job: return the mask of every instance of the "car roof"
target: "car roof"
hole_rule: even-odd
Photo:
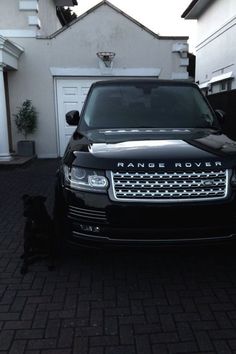
[[[93,83],[92,86],[105,86],[117,84],[119,85],[122,84],[126,85],[131,84],[152,84],[176,86],[198,86],[194,83],[186,80],[163,80],[156,78],[117,78],[112,79],[104,80],[99,80]]]

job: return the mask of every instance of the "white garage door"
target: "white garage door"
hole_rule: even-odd
[[[82,107],[89,89],[92,83],[98,80],[101,80],[102,78],[85,79],[82,78],[78,79],[56,79],[57,102],[58,124],[58,128],[59,132],[58,136],[59,140],[59,155],[61,156],[63,155],[68,142],[71,136],[75,129],[75,126],[70,126],[66,123],[65,116],[66,113],[72,110],[77,110],[81,112]]]

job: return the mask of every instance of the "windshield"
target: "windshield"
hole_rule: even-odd
[[[196,87],[189,85],[166,85],[154,83],[144,83],[124,84],[120,83],[118,84],[95,86],[89,97],[83,113],[82,128],[100,129],[105,128],[201,128],[218,126],[212,112],[199,91]]]

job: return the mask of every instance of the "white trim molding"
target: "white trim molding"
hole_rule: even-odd
[[[180,61],[180,66],[183,67],[188,67],[189,63],[189,58],[181,58]]]
[[[187,53],[188,51],[188,43],[184,42],[176,42],[178,43],[174,43],[172,47],[172,52],[174,53],[176,52],[181,54],[183,53]]]
[[[234,77],[232,70],[231,72],[220,74],[222,75],[219,75],[212,77],[208,83],[210,84],[226,80],[233,79]]]
[[[104,74],[100,69],[96,68],[83,68],[75,67],[71,68],[55,67],[51,67],[50,72],[52,76],[69,76],[73,77],[78,76],[92,77],[96,76],[101,77],[99,76],[104,76]],[[119,77],[125,76],[123,77],[130,76],[135,76],[139,77],[140,76],[159,77],[161,70],[160,68],[114,68],[110,71],[109,72],[109,76],[121,76]]]
[[[17,69],[18,67],[18,60],[20,56],[24,51],[24,49],[20,46],[5,38],[0,35],[0,65],[5,65],[3,66],[9,67],[13,69]]]
[[[1,36],[0,37],[0,161],[7,161],[11,160],[11,156],[9,152],[8,126],[7,121],[7,116],[6,97],[4,81],[3,70],[12,69],[17,69],[18,64],[18,60],[21,54],[23,53],[24,49],[16,44]]]
[[[37,26],[38,30],[39,29],[41,28],[41,24],[40,20],[38,16],[28,16],[28,22],[29,26]]]
[[[213,41],[231,28],[236,25],[236,15],[233,17],[216,30],[203,40],[199,43],[196,46],[196,51],[200,50],[202,48],[208,44]]]
[[[172,72],[172,74],[171,79],[176,80],[174,79],[179,80],[185,80],[189,79],[189,75],[188,72]]]
[[[9,38],[35,38],[37,33],[36,31],[38,30],[34,29],[36,30],[22,30],[18,29],[14,30],[10,29],[5,29],[7,30],[0,30],[0,36],[6,37]]]
[[[38,12],[39,7],[38,6],[38,0],[20,0],[19,3],[19,10],[22,11],[34,11]]]
[[[1,63],[1,60],[0,63],[0,161],[7,161],[11,160],[11,156],[9,152],[9,145],[8,132],[7,115],[6,100],[4,82],[4,69],[5,65]]]
[[[209,81],[202,83],[198,85],[200,89],[205,89],[209,87]]]
[[[13,69],[17,69],[18,64],[18,60],[23,51],[23,48],[17,45],[4,37],[0,36],[0,161],[6,161],[11,160],[11,156],[9,152],[8,126],[7,119],[7,114],[6,101],[4,79],[4,73],[3,71],[9,68]]]

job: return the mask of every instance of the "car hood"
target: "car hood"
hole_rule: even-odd
[[[116,168],[118,163],[125,168],[133,168],[137,163],[143,164],[144,168],[150,163],[164,163],[168,168],[172,163],[182,168],[186,163],[188,167],[193,167],[192,164],[196,164],[201,168],[211,168],[218,165],[226,168],[230,168],[236,166],[236,142],[231,139],[226,135],[211,129],[114,129],[108,130],[102,129],[100,130],[92,130],[85,133],[79,133],[76,131],[70,141],[65,156],[65,162],[69,159],[73,164],[87,167],[111,169]]]

